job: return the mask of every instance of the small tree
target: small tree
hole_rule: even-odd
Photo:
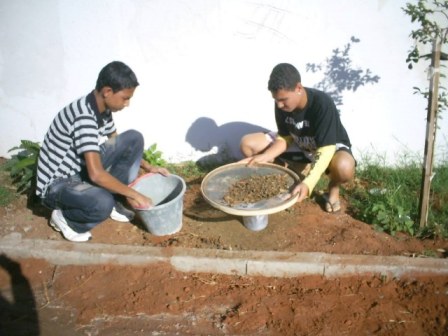
[[[418,63],[421,59],[432,60],[429,71],[430,77],[430,86],[428,91],[423,91],[416,87],[414,92],[422,94],[428,100],[427,117],[427,124],[425,144],[424,164],[422,174],[422,185],[420,195],[419,209],[420,227],[426,226],[427,222],[429,203],[430,185],[433,173],[433,167],[434,151],[437,125],[437,121],[441,116],[441,111],[448,109],[448,102],[446,88],[439,86],[439,78],[444,76],[440,70],[440,60],[447,60],[448,58],[446,54],[442,52],[442,46],[448,44],[448,1],[433,0],[429,1],[419,0],[416,5],[409,3],[403,8],[404,12],[411,17],[411,21],[419,23],[419,28],[412,31],[410,35],[416,42],[415,46],[410,49],[406,61],[411,70],[413,63]],[[419,47],[423,47],[428,44],[432,45],[432,52],[421,55]]]

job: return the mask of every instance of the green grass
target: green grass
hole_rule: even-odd
[[[419,226],[419,216],[418,212],[422,175],[422,166],[418,159],[409,155],[402,157],[398,164],[392,166],[386,165],[382,158],[368,158],[363,160],[357,171],[356,181],[345,189],[345,194],[349,204],[349,210],[354,217],[365,222],[373,225],[375,229],[389,233],[393,235],[397,232],[402,232],[421,237],[437,236],[448,237],[448,161],[438,163],[434,168],[434,176],[431,183],[431,191],[427,226],[421,230]]]
[[[18,196],[13,185],[11,177],[9,175],[9,171],[8,173],[5,169],[5,163],[1,163],[3,164],[0,164],[0,206],[4,207],[8,205],[14,201]]]
[[[211,171],[210,169],[202,167],[193,161],[188,161],[184,162],[175,164],[169,163],[166,168],[172,173],[180,176],[189,181],[194,179],[201,178],[207,174],[207,172]]]
[[[231,161],[209,162],[204,163],[200,164],[194,161],[188,161],[174,164],[169,162],[165,167],[172,173],[178,175],[182,177],[186,180],[189,181],[197,179],[202,179],[206,174],[210,172],[216,168],[221,166],[227,163],[231,163]]]
[[[0,206],[4,207],[11,203],[11,202],[17,198],[17,196],[15,192],[14,191],[4,187],[5,186],[0,186]]]

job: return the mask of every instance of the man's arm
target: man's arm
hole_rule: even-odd
[[[100,155],[98,152],[85,152],[84,156],[89,177],[92,182],[101,187],[108,190],[113,193],[117,193],[126,197],[131,205],[136,208],[147,208],[152,206],[152,203],[150,199],[124,184],[107,172],[102,165]]]
[[[292,193],[294,195],[299,193],[298,201],[300,202],[312,193],[312,191],[323,173],[328,166],[331,161],[336,150],[336,145],[330,145],[326,146],[317,148],[316,159],[308,175],[299,185],[295,187]]]
[[[288,145],[286,140],[282,137],[278,136],[275,140],[265,151],[260,154],[255,155],[247,158],[238,162],[246,163],[249,167],[257,163],[262,163],[273,162],[275,158],[281,154],[286,150]]]

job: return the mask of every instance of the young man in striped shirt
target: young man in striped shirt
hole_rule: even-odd
[[[139,84],[133,71],[125,64],[116,60],[108,64],[100,71],[95,89],[87,95],[76,100],[61,110],[55,117],[46,134],[39,155],[37,174],[37,195],[40,196],[43,204],[53,210],[49,224],[69,241],[84,242],[91,238],[90,230],[109,217],[116,220],[126,222],[131,220],[134,213],[123,205],[126,201],[132,208],[148,208],[152,206],[151,199],[129,187],[129,183],[136,179],[140,167],[148,172],[170,174],[165,168],[151,166],[142,157],[144,146],[143,136],[137,131],[131,130],[117,134],[112,114],[128,106],[136,88]]]

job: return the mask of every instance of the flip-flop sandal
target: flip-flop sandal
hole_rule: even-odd
[[[323,195],[323,197],[325,201],[325,211],[329,213],[336,213],[340,211],[341,209],[341,205],[339,200],[336,201],[332,203],[330,203],[328,194],[327,193]]]
[[[339,200],[332,203],[331,203],[328,201],[326,201],[325,206],[325,210],[329,213],[336,213],[340,211],[341,209],[340,201]]]

